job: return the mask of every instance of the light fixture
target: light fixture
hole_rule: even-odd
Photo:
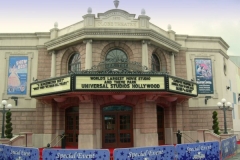
[[[205,105],[206,105],[208,100],[212,98],[211,96],[205,96]]]
[[[58,98],[54,98],[55,101],[60,103],[65,101],[67,99],[64,97],[60,97]]]
[[[12,98],[15,102],[15,106],[19,105],[18,104],[18,97],[11,97],[11,100]]]
[[[11,106],[13,105],[9,104],[7,105],[7,102],[6,100],[2,100],[3,110],[1,111],[3,115],[2,118],[2,131],[1,138],[5,138],[4,133],[5,133],[4,130],[5,124],[4,126],[5,120],[5,114],[7,111],[5,109],[6,104],[8,109],[9,108],[13,107]]]
[[[169,96],[171,97],[164,97],[170,102],[172,102],[177,100],[177,97],[173,97]]]
[[[125,95],[112,95],[112,97],[116,100],[121,100],[125,98],[127,96]]]
[[[219,101],[217,104],[217,105],[219,108],[219,109],[223,110],[224,114],[224,134],[228,134],[227,129],[226,115],[226,111],[231,110],[229,109],[233,107],[231,107],[231,102],[227,102],[226,104],[226,99],[223,98],[220,103]]]

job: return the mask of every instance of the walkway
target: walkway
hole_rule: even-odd
[[[238,145],[238,150],[236,154],[235,156],[234,154],[234,156],[227,159],[228,160],[240,160],[240,145]]]

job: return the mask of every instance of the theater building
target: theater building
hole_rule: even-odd
[[[4,81],[0,83],[3,90],[2,98],[13,104],[13,133],[28,131],[33,132],[33,144],[37,147],[44,147],[58,135],[65,133],[67,146],[90,149],[97,148],[113,148],[150,146],[176,143],[175,131],[180,130],[195,139],[197,129],[212,129],[212,111],[217,110],[216,103],[228,94],[226,89],[229,58],[227,54],[228,45],[221,37],[193,36],[176,34],[169,25],[167,31],[160,28],[150,22],[150,18],[143,9],[139,16],[117,8],[101,13],[93,14],[90,7],[87,14],[83,16],[83,20],[65,28],[59,29],[56,22],[50,32],[13,34],[0,34],[1,75],[5,75]],[[233,128],[232,115],[229,111],[227,115],[228,127]],[[220,126],[223,126],[223,119],[219,118]],[[220,110],[219,115],[223,115]]]

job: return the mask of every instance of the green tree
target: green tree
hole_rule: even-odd
[[[212,114],[213,122],[213,124],[212,128],[215,134],[219,135],[220,134],[219,129],[219,125],[217,114],[218,116],[218,114],[215,110]]]
[[[12,138],[13,137],[12,130],[13,130],[11,120],[11,116],[12,114],[10,110],[8,112],[7,110],[6,117],[6,121],[5,130],[6,138]]]

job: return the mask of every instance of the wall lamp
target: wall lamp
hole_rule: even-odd
[[[226,86],[226,89],[229,90],[230,88],[230,86]]]
[[[208,100],[212,98],[211,96],[205,96],[205,105],[206,105]]]
[[[11,100],[12,98],[15,102],[15,106],[19,105],[18,104],[18,97],[11,97]]]

